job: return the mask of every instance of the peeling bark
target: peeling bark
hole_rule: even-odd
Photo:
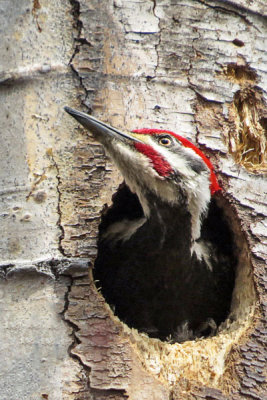
[[[259,381],[264,379],[264,370],[259,368],[257,385],[252,374],[240,366],[245,355],[237,343],[247,342],[255,332],[254,324],[261,319],[264,325],[264,318],[256,304],[256,296],[252,279],[252,268],[263,273],[261,262],[251,248],[252,235],[250,226],[259,218],[261,226],[262,240],[258,247],[266,254],[262,249],[266,232],[263,221],[266,188],[262,177],[265,167],[265,128],[261,115],[266,108],[265,92],[258,92],[258,88],[263,88],[266,76],[259,64],[263,49],[258,43],[266,30],[266,23],[262,15],[256,15],[253,10],[227,2],[186,2],[170,5],[165,1],[129,4],[117,1],[113,3],[103,3],[101,19],[96,5],[86,9],[86,2],[80,2],[81,38],[91,45],[81,46],[72,61],[74,68],[86,90],[86,101],[97,116],[120,128],[127,129],[144,126],[167,127],[197,142],[213,159],[220,173],[220,179],[225,191],[222,205],[226,210],[236,235],[236,245],[240,248],[238,273],[231,314],[235,322],[227,321],[219,336],[202,342],[175,346],[142,337],[135,331],[130,331],[122,324],[120,328],[122,333],[116,332],[117,337],[126,336],[134,348],[146,371],[164,382],[162,387],[169,387],[172,398],[179,398],[187,393],[188,398],[241,398],[246,395],[262,397],[264,389]],[[102,381],[99,369],[83,357],[96,353],[98,347],[87,349],[88,341],[83,338],[84,326],[77,322],[81,343],[76,349],[76,353],[92,368],[91,375],[98,374],[99,382],[105,388],[108,371]],[[240,146],[250,131],[255,138],[255,158],[243,157],[249,146]],[[257,342],[253,343],[256,350],[252,358],[262,357],[265,348]],[[240,104],[240,95],[244,98],[255,97],[246,108],[252,117],[245,116],[244,102]],[[119,387],[129,393],[128,373]],[[254,196],[248,188],[251,184],[258,193]],[[257,174],[251,174],[237,164],[243,165]],[[109,332],[109,328],[103,328],[98,333]],[[196,385],[194,391],[189,395],[191,385]],[[257,295],[261,284],[256,282]],[[130,374],[133,381],[135,374],[134,369]],[[255,211],[249,215],[248,206]],[[182,385],[181,374],[187,383]],[[227,361],[219,363],[220,356]],[[114,188],[110,186],[110,193],[114,193]],[[242,93],[252,93],[245,97]],[[236,162],[229,153],[234,154]],[[93,301],[96,306],[98,297]],[[190,357],[193,351],[194,361]],[[255,47],[258,51],[250,52]],[[130,60],[130,54],[135,65]]]
[[[160,399],[264,399],[266,395],[266,252],[267,248],[266,165],[266,74],[267,8],[264,1],[192,0],[170,2],[166,0],[142,1],[90,1],[51,2],[23,0],[0,5],[3,42],[1,46],[0,95],[2,99],[1,120],[4,127],[1,137],[1,223],[3,234],[0,241],[1,255],[1,292],[0,304],[3,316],[1,347],[5,357],[1,367],[1,398],[10,400],[20,398],[77,399]],[[91,111],[100,119],[125,130],[144,127],[167,128],[192,140],[211,158],[216,168],[223,193],[218,203],[224,209],[233,231],[239,260],[231,313],[216,336],[200,340],[173,344],[150,338],[128,327],[116,317],[94,285],[93,266],[97,251],[98,226],[103,212],[112,202],[112,195],[117,191],[122,178],[98,144],[62,112],[65,104]]]

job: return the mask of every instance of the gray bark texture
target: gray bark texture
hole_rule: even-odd
[[[134,1],[120,0],[0,0],[0,95],[1,99],[0,118],[0,223],[2,234],[0,238],[0,306],[1,314],[0,337],[0,400],[123,400],[187,400],[266,399],[266,320],[267,298],[266,284],[267,236],[267,115],[266,111],[267,83],[267,6],[265,0],[138,0]],[[145,127],[165,128],[191,139],[211,158],[223,189],[220,204],[224,209],[234,234],[239,259],[230,315],[215,337],[173,344],[155,339],[128,327],[118,319],[95,287],[92,270],[97,252],[98,228],[103,210],[112,203],[112,197],[122,181],[121,175],[104,153],[102,147],[63,111],[64,105],[89,111],[98,118],[120,129],[127,130]]]

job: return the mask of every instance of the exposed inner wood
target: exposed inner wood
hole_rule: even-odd
[[[226,209],[227,218],[230,218],[231,229],[234,231],[234,240],[238,250],[238,262],[235,286],[232,299],[231,310],[228,317],[221,325],[217,334],[212,337],[172,344],[157,339],[149,338],[148,334],[130,328],[125,324],[114,316],[113,311],[110,309],[109,313],[116,324],[121,326],[123,336],[129,340],[134,349],[138,351],[140,361],[144,367],[159,379],[172,387],[179,381],[181,377],[201,383],[216,387],[220,384],[220,379],[224,373],[225,361],[230,349],[248,329],[251,323],[254,311],[255,303],[255,293],[252,278],[251,266],[248,248],[244,236],[240,233],[239,223],[236,218],[227,201],[222,198],[219,202],[221,207]],[[97,282],[97,286],[101,286],[101,282]]]
[[[245,342],[253,330],[258,312],[253,281],[253,269],[256,264],[251,254],[251,244],[248,234],[252,221],[242,208],[242,204],[258,213],[265,212],[261,203],[264,195],[262,189],[258,199],[251,192],[250,179],[245,170],[239,170],[233,157],[228,154],[227,127],[233,127],[228,109],[237,91],[251,85],[263,85],[263,72],[254,73],[257,59],[250,50],[257,40],[260,58],[264,52],[257,30],[264,30],[264,20],[256,15],[247,20],[240,11],[236,12],[227,4],[228,9],[224,9],[221,2],[195,2],[190,0],[170,6],[168,1],[137,3],[127,2],[127,8],[121,0],[103,4],[100,17],[98,2],[92,1],[89,10],[82,1],[82,12],[79,17],[83,24],[79,49],[72,61],[72,65],[81,80],[86,93],[85,103],[97,118],[126,131],[143,127],[167,128],[198,143],[215,164],[225,193],[220,205],[223,209],[234,235],[239,260],[236,272],[236,280],[230,313],[216,336],[190,342],[170,344],[148,336],[128,326],[118,319],[93,284],[93,278],[83,284],[75,281],[70,293],[70,304],[67,312],[68,318],[78,326],[77,336],[81,342],[72,350],[90,370],[90,385],[95,390],[124,390],[130,396],[164,399],[172,396],[176,399],[186,398],[185,392],[191,393],[192,386],[206,385],[219,389],[215,392],[203,386],[203,398],[223,398],[223,393],[230,393],[233,388],[239,390],[240,375],[237,366],[241,357],[240,341]],[[96,256],[97,228],[103,203],[112,204],[111,198],[121,181],[115,168],[110,164],[105,164],[93,174],[98,184],[89,188],[94,161],[101,162],[103,155],[94,159],[90,156],[89,172],[86,178],[86,192],[76,195],[75,226],[64,225],[66,235],[63,243],[66,251],[86,255],[87,249],[88,229],[85,238],[80,241],[78,235],[70,235],[71,231],[83,232],[89,212],[85,205],[94,211],[93,228],[90,233],[90,249],[92,257]],[[79,186],[83,185],[87,150],[85,140],[82,144],[82,158],[79,164]],[[258,224],[254,229],[262,239],[263,227]],[[255,242],[259,256],[264,253],[264,247]],[[260,176],[253,181],[257,187],[262,187],[262,181]],[[95,194],[97,189],[103,197],[102,207]],[[137,383],[139,378],[143,389],[142,394]],[[150,384],[142,386],[145,379]],[[254,66],[243,68],[244,64]]]
[[[267,172],[267,120],[266,107],[262,93],[257,87],[247,87],[236,92],[234,98],[230,113],[235,128],[229,130],[229,148],[230,152],[234,157],[237,163],[242,165],[250,171],[256,173],[260,173]]]
[[[164,214],[165,219],[171,217],[163,222],[171,227],[171,232],[175,231],[174,241],[171,234],[165,245],[165,250],[161,251],[160,242],[162,235],[162,221],[157,222],[156,217],[154,224],[148,224],[145,230],[141,228],[133,237],[125,242],[121,241],[114,243],[114,238],[108,241],[104,235],[108,228],[123,224],[130,224],[143,217],[143,211],[137,198],[124,183],[113,197],[113,206],[104,212],[100,226],[100,237],[94,275],[97,281],[97,286],[118,317],[131,327],[135,328],[151,337],[158,338],[171,343],[184,341],[199,337],[213,336],[219,326],[229,314],[235,275],[236,258],[233,240],[227,221],[224,217],[222,209],[218,207],[215,197],[211,202],[209,212],[202,225],[203,240],[207,240],[212,245],[220,249],[221,264],[218,261],[218,270],[208,271],[197,264],[190,264],[183,253],[179,249],[185,237],[184,216],[179,214],[179,207]],[[218,289],[213,289],[213,282],[220,278],[220,284]],[[152,258],[146,256],[148,252],[152,252]],[[147,244],[142,254],[143,243]],[[153,253],[161,254],[154,258]]]
[[[0,215],[1,221],[1,275],[0,302],[3,318],[1,324],[1,397],[6,398],[42,398],[72,400],[138,400],[263,399],[266,367],[266,266],[267,240],[266,177],[262,174],[266,169],[266,99],[266,70],[266,0],[231,0],[135,1],[125,0],[16,1],[6,0],[0,3],[1,38],[0,107],[1,131],[0,139],[1,189]],[[164,342],[130,328],[116,317],[94,285],[91,269],[89,279],[86,271],[93,265],[97,252],[98,229],[103,208],[112,205],[111,195],[117,191],[122,178],[97,143],[66,116],[63,110],[64,105],[92,111],[95,116],[121,129],[129,130],[144,127],[167,128],[192,140],[212,159],[224,192],[221,205],[234,233],[239,261],[230,315],[216,336],[180,344]]]

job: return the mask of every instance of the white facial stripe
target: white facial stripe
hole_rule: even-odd
[[[183,147],[183,150],[189,154],[191,156],[200,160],[204,162],[202,159],[192,148],[188,147]]]
[[[149,216],[149,207],[145,199],[143,194],[145,186],[151,190],[164,200],[172,204],[177,202],[177,191],[174,183],[165,180],[164,177],[160,176],[153,167],[151,160],[143,154],[128,146],[115,140],[107,150],[123,174],[127,184],[131,190],[133,192],[137,194],[142,205],[145,215]],[[140,177],[137,180],[136,177]]]
[[[193,178],[196,174],[188,165],[188,161],[187,161],[180,155],[169,150],[168,148],[161,145],[156,142],[150,137],[149,136],[148,144],[152,147],[160,154],[166,159],[173,169],[175,172],[175,170],[180,174],[178,175],[182,175],[187,178]]]
[[[174,181],[168,180],[158,175],[153,166],[150,159],[143,154],[117,140],[113,140],[110,144],[105,146],[112,158],[123,173],[126,182],[132,192],[136,193],[142,206],[145,216],[149,217],[150,213],[149,205],[145,196],[144,188],[147,187],[164,200],[171,204],[179,204],[180,201],[177,188],[178,183]],[[201,223],[201,217],[206,210],[210,200],[210,191],[209,187],[210,183],[208,170],[200,173],[195,172],[190,166],[189,161],[180,154],[172,152],[166,147],[162,146],[157,143],[148,135],[142,135],[147,143],[167,160],[172,167],[183,178],[181,184],[187,193],[188,199],[188,208],[191,215],[192,235],[193,242],[200,237]],[[185,149],[192,156],[197,156],[192,149]]]
[[[166,147],[160,145],[150,137],[149,140],[149,144],[169,162],[174,171],[183,176],[183,184],[188,195],[188,207],[191,214],[192,236],[193,241],[198,239],[200,237],[201,225],[201,216],[206,210],[210,200],[210,189],[209,170],[201,172],[201,174],[194,171],[190,166],[189,162],[180,154],[172,152]],[[202,158],[196,154],[193,149],[187,148],[183,148],[183,150],[192,156],[198,158]]]

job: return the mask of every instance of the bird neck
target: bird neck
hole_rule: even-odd
[[[145,217],[148,218],[160,208],[166,213],[166,210],[169,210],[170,218],[173,218],[174,214],[178,216],[182,222],[185,220],[190,221],[191,227],[190,242],[194,242],[200,238],[201,230],[201,222],[207,211],[210,198],[209,182],[206,178],[199,182],[195,182],[195,187],[192,183],[191,187],[183,187],[179,182],[168,180],[153,179],[153,177],[142,185],[139,183],[144,181],[140,175],[139,181],[134,174],[134,179],[125,174],[126,183],[132,192],[137,195],[142,206]],[[199,186],[203,187],[203,191],[199,190]],[[175,222],[178,222],[177,217]]]
[[[176,248],[179,244],[183,247],[183,251],[190,250],[191,246],[191,216],[184,202],[176,203],[170,203],[157,196],[153,191],[146,191],[145,195],[146,205],[149,209],[149,213],[147,217],[147,222],[150,226],[151,231],[157,240],[160,246],[168,248],[173,248],[174,243]],[[140,200],[141,204],[142,206],[142,200]]]

